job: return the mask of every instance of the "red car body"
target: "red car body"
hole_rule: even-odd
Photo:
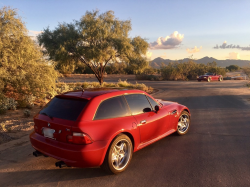
[[[156,100],[151,96],[143,91],[137,90],[100,89],[88,89],[90,90],[67,92],[57,97],[68,99],[82,99],[87,100],[87,104],[81,112],[75,121],[49,117],[40,113],[34,116],[34,127],[35,131],[30,134],[30,140],[33,148],[43,154],[54,158],[64,162],[67,166],[82,167],[91,167],[100,166],[103,162],[108,149],[110,145],[116,136],[122,133],[128,136],[133,144],[133,151],[135,152],[152,143],[176,131],[179,117],[182,111],[186,111],[190,114],[189,109],[185,106],[179,104],[175,102]],[[160,109],[156,112],[154,110],[136,115],[131,114],[123,117],[95,120],[94,117],[100,104],[103,101],[118,96],[125,96],[131,94],[141,94],[149,97],[159,104]],[[84,133],[90,142],[89,144],[75,144],[68,141],[67,138],[72,136],[73,132],[80,133]],[[48,138],[43,135],[43,129],[49,127],[50,129],[54,129],[53,137]],[[145,124],[140,123],[144,120],[148,122]]]
[[[206,82],[215,81],[222,81],[223,80],[223,76],[222,75],[218,75],[213,73],[207,73],[204,75],[202,75],[197,78],[198,81],[208,81]]]

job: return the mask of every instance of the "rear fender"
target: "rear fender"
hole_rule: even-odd
[[[109,150],[109,148],[114,140],[118,135],[123,134],[127,135],[131,140],[131,141],[133,145],[133,149],[134,153],[136,151],[135,148],[135,147],[139,146],[136,144],[138,144],[135,138],[136,137],[131,134],[133,133],[123,130],[119,130],[121,131],[117,131],[109,140],[106,147],[103,155],[101,161],[100,165],[102,164],[104,160],[108,150]],[[131,139],[132,136],[133,139]]]

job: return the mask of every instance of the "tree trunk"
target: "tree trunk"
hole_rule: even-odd
[[[101,86],[103,83],[103,77],[105,70],[105,68],[107,64],[112,58],[112,56],[110,56],[110,58],[103,64],[105,65],[101,64],[100,63],[100,67],[93,66],[86,61],[85,61],[84,57],[81,56],[79,59],[80,59],[80,61],[87,65],[93,72],[95,75]],[[100,68],[99,70],[97,69]]]

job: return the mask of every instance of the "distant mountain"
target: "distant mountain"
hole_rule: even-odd
[[[206,63],[215,61],[217,64],[217,66],[224,67],[226,67],[232,65],[237,65],[241,67],[248,66],[250,64],[250,60],[229,60],[231,59],[223,60],[218,60],[214,58],[210,57],[204,57],[200,59],[192,59],[194,61],[197,63],[208,64]],[[186,62],[190,59],[188,58],[177,60],[164,59],[160,57],[158,57],[150,62],[150,64],[153,68],[157,68],[158,70],[162,64],[162,63],[167,65],[168,64],[171,62],[177,61],[182,62]]]

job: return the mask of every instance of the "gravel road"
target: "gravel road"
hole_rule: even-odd
[[[250,104],[249,106],[250,90],[244,86],[246,81],[201,82],[191,81],[187,82],[181,81],[162,81],[158,82],[146,81],[139,81],[160,90],[153,97],[179,102],[189,107],[191,111],[191,128],[187,135],[180,137],[175,135],[171,135],[135,153],[131,163],[127,170],[123,173],[118,175],[108,175],[99,168],[65,168],[59,169],[54,166],[56,159],[42,157],[36,158],[32,156],[33,149],[30,144],[27,137],[22,138],[17,142],[9,142],[9,146],[3,145],[0,146],[0,186],[103,186],[101,187],[124,186],[135,187],[142,186],[192,186],[190,187],[199,186],[238,186],[242,187],[250,185]]]

